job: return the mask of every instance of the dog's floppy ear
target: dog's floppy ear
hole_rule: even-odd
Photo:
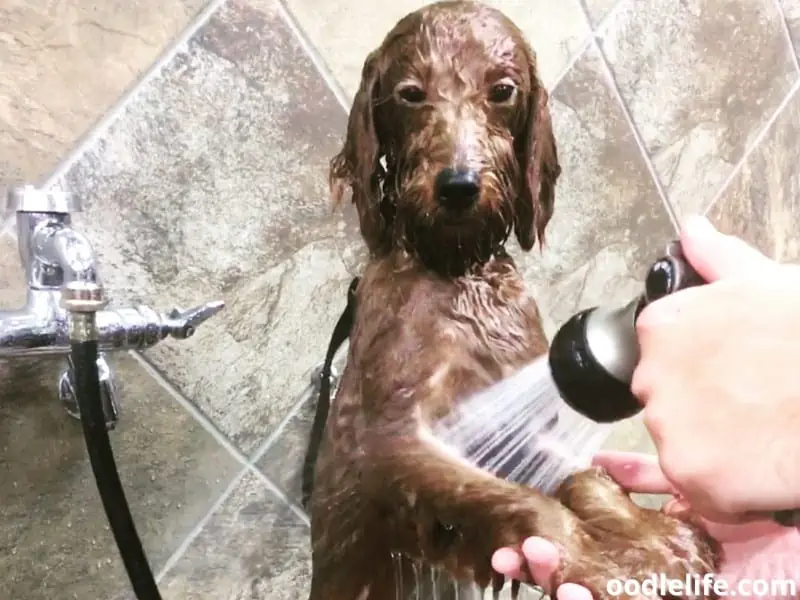
[[[375,117],[375,108],[383,66],[382,49],[379,48],[368,55],[362,69],[361,82],[349,115],[346,138],[342,150],[332,159],[330,167],[330,182],[334,205],[341,203],[348,186],[352,193],[352,200],[356,206],[359,218],[361,232],[370,250],[376,251],[385,240],[387,225],[380,209],[382,167],[380,161],[383,154]]]
[[[531,58],[530,63],[531,92],[528,99],[521,139],[516,140],[519,163],[523,180],[520,193],[515,203],[515,233],[521,248],[527,251],[531,249],[537,240],[541,249],[544,244],[545,229],[553,214],[554,208],[556,182],[561,173],[548,105],[549,94],[537,76],[535,58]]]

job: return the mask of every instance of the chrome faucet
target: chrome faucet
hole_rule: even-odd
[[[62,287],[77,280],[101,285],[94,251],[88,239],[72,227],[70,214],[82,211],[79,198],[55,188],[44,191],[27,185],[9,188],[5,212],[16,212],[16,228],[20,258],[26,274],[27,284],[27,298],[25,306],[18,310],[0,311],[0,359],[24,356],[70,356],[69,313],[61,304]],[[101,353],[98,358],[98,368],[107,427],[112,430],[118,421],[119,413],[114,376],[103,353],[124,350],[142,350],[153,346],[168,336],[183,340],[194,334],[196,327],[219,312],[225,304],[218,300],[187,310],[174,309],[167,313],[159,313],[146,306],[101,311],[97,313],[98,342]],[[58,394],[68,413],[76,418],[80,417],[74,390],[74,369],[69,358],[58,383]]]

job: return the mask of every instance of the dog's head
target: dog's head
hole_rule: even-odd
[[[555,182],[561,173],[548,108],[548,95],[539,78],[535,55],[517,27],[498,10],[474,2],[446,1],[427,6],[403,18],[364,62],[361,83],[351,110],[344,147],[330,164],[334,202],[338,203],[349,186],[359,215],[361,232],[371,252],[379,255],[399,246],[421,258],[429,267],[451,271],[467,269],[472,264],[486,259],[505,242],[513,230],[524,251],[544,242],[544,230],[553,212]]]

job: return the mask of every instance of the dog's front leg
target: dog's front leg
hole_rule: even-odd
[[[405,506],[395,530],[414,533],[396,537],[392,550],[444,568],[456,579],[471,580],[484,588],[497,579],[490,562],[494,552],[501,547],[519,547],[529,536],[541,536],[555,543],[561,554],[560,567],[549,584],[555,586],[567,581],[587,586],[596,600],[609,599],[608,580],[615,578],[643,579],[655,572],[680,580],[689,575],[700,576],[713,571],[718,557],[707,535],[698,528],[658,512],[637,507],[627,494],[601,470],[591,469],[576,474],[564,482],[554,498],[545,496],[532,488],[502,480],[449,455],[419,436],[399,436],[388,438],[384,435],[369,446],[370,483],[399,501]]]
[[[414,435],[388,436],[384,433],[369,440],[367,453],[370,474],[362,483],[372,488],[368,493],[384,497],[391,496],[403,506],[401,519],[413,522],[397,523],[397,529],[406,533],[395,538],[392,550],[443,567],[458,579],[470,579],[482,586],[488,586],[496,576],[491,568],[491,555],[500,547],[518,547],[527,537],[535,535],[546,537],[560,547],[565,559],[575,554],[589,538],[582,531],[578,519],[556,499],[545,496],[531,488],[503,480],[448,455],[435,446]]]

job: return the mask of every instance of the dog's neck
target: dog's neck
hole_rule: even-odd
[[[493,260],[509,258],[503,245],[489,245],[474,248],[473,252],[466,252],[463,248],[455,249],[446,248],[416,243],[400,243],[397,248],[402,253],[425,270],[435,273],[441,277],[451,279],[472,274]]]
[[[403,237],[398,237],[390,251],[397,268],[404,270],[408,268],[413,268],[428,272],[442,278],[451,279],[467,276],[480,272],[487,264],[499,260],[506,261],[511,259],[503,244],[499,244],[480,248],[476,248],[474,252],[466,253],[463,248],[458,251],[449,251],[445,248],[434,245],[421,244],[419,238],[413,241]]]

